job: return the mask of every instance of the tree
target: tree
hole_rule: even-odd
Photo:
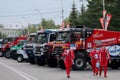
[[[56,28],[54,21],[51,19],[46,20],[44,17],[41,22],[41,26],[45,29],[51,29]]]
[[[5,27],[1,24],[0,23],[0,28],[4,28]]]
[[[27,29],[29,33],[34,33],[38,30],[36,26],[34,26],[34,24],[29,25],[31,24],[29,24]]]
[[[103,17],[102,16],[103,7],[102,0],[88,0],[88,6],[86,7],[88,7],[86,12],[85,13],[80,15],[80,22],[88,27],[93,28],[102,28],[100,23],[99,18]],[[120,5],[119,0],[105,0],[105,8],[107,12],[108,13],[112,14],[112,18],[109,25],[108,29],[113,30],[119,30],[120,32],[120,26],[119,28],[120,24],[120,14],[119,9],[120,11]]]
[[[75,2],[73,2],[72,6],[72,10],[69,17],[70,26],[74,27],[72,26],[76,27],[74,26],[79,25],[78,15],[78,11],[77,11],[75,6]]]

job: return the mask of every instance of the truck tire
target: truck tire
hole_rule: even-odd
[[[57,58],[56,60],[53,56],[49,55],[48,54],[47,61],[47,65],[50,67],[57,67]]]
[[[58,64],[61,69],[65,69],[65,65],[63,59],[62,59],[58,61]]]
[[[115,69],[119,69],[120,65],[120,63],[115,61],[112,61],[110,65],[109,63],[110,67],[110,68]]]
[[[11,59],[11,52],[9,50],[5,53],[5,57],[9,59],[10,57]]]
[[[75,56],[74,63],[72,67],[73,70],[83,70],[86,66],[86,60],[85,56],[81,53],[77,53]]]
[[[23,56],[22,55],[18,55],[17,58],[17,62],[23,62]]]
[[[3,57],[3,52],[0,51],[0,57]]]
[[[36,63],[41,66],[44,66],[46,64],[45,57],[46,56],[42,55],[38,57],[37,56],[37,60]]]
[[[35,59],[33,58],[29,58],[29,63],[31,64],[35,64]]]

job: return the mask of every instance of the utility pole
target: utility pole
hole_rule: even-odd
[[[62,11],[62,22],[64,19],[64,13],[63,4],[62,0],[60,0],[62,9],[61,13]]]
[[[42,15],[38,9],[35,9],[35,11],[36,11],[40,14],[41,20],[42,21],[43,18]],[[40,23],[39,27],[41,27],[41,23]]]

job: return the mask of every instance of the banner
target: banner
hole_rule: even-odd
[[[103,29],[104,29],[104,25],[103,18],[101,18],[99,19]]]
[[[103,10],[103,20],[105,18],[106,14],[107,11],[105,10]]]
[[[112,17],[112,15],[111,14],[107,14],[105,20],[105,30],[107,30],[109,24]]]
[[[64,29],[65,28],[65,24],[63,20],[61,27],[59,28]]]

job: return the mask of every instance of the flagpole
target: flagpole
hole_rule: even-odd
[[[105,15],[103,15],[103,21],[104,31],[105,29]],[[103,0],[103,11],[105,11],[105,1]]]
[[[103,10],[105,10],[105,1],[103,0]]]

